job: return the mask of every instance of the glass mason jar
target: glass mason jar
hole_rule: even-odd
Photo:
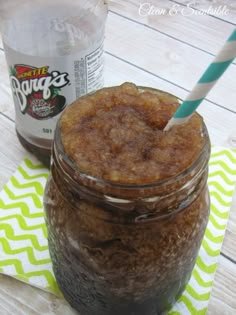
[[[49,247],[56,279],[63,294],[70,304],[83,315],[152,315],[162,314],[170,308],[183,291],[189,279],[197,257],[209,216],[209,197],[207,185],[208,165],[210,150],[210,144],[207,131],[204,124],[203,135],[206,141],[202,150],[195,160],[193,164],[175,177],[155,183],[142,185],[129,185],[115,184],[80,172],[64,150],[61,138],[59,121],[55,134],[51,166],[51,173],[46,188],[44,201],[48,234]]]

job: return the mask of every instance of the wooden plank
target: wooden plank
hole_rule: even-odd
[[[10,159],[6,158],[4,160],[1,155],[0,161],[3,161],[2,165],[0,168],[0,174],[4,174],[4,176],[10,176],[13,171],[16,167],[16,166],[20,161],[21,157],[20,157],[18,152],[14,151],[20,149],[20,151],[23,150],[23,153],[26,153],[20,146],[18,142],[17,141],[14,131],[14,125],[13,123],[8,121],[7,119],[3,118],[0,124],[0,126],[2,126],[4,130],[7,130],[7,134],[12,136],[14,140],[12,141],[8,138],[3,137],[3,139],[6,139],[5,146],[7,147],[8,142],[12,144],[8,147],[15,153],[11,157]],[[232,233],[227,233],[227,240],[226,244],[223,249],[225,253],[232,255],[231,250],[231,246],[233,251],[233,243],[235,247],[235,237]],[[112,78],[112,73],[114,73],[114,69],[110,67],[108,67],[110,72],[110,79],[111,79],[110,83],[113,84],[118,84],[121,82],[118,82],[117,78],[114,74]],[[14,160],[13,164],[9,170],[6,175],[5,165],[9,163],[9,161],[11,162]],[[143,84],[141,80],[148,80],[145,77],[141,79],[141,78],[142,77],[138,78],[140,80],[140,84]],[[132,77],[136,76],[136,73],[131,73]],[[121,65],[117,64],[117,68],[121,68]],[[123,78],[120,78],[120,81],[123,82]],[[219,292],[217,290],[216,292],[216,297]],[[128,74],[124,73],[123,75],[125,76]],[[225,269],[224,265],[223,267],[222,265],[223,270]],[[217,285],[217,281],[216,280],[215,285]],[[2,145],[4,148],[4,143]],[[0,130],[1,133],[3,131],[1,130]],[[124,72],[124,68],[122,68],[123,70]],[[155,81],[156,77],[155,79],[152,79]],[[2,152],[2,148],[0,151]],[[227,244],[231,244],[230,246]],[[231,220],[230,223],[232,224]],[[224,299],[225,301],[225,296]]]
[[[2,308],[10,314],[14,313],[17,314],[42,314],[40,306],[43,298],[43,305],[45,312],[49,309],[52,314],[75,314],[69,312],[72,310],[67,306],[66,302],[63,302],[57,299],[52,300],[52,296],[41,291],[22,284],[15,280],[4,276],[1,280],[0,301]],[[0,151],[1,152],[0,159],[1,163],[0,168],[0,174],[6,176],[10,176],[23,156],[20,156],[18,150],[20,150],[20,154],[25,155],[25,153],[18,143],[14,131],[14,124],[3,117],[1,120],[0,126],[4,129],[0,129],[0,133],[2,134],[5,141],[5,146],[1,144]],[[227,310],[229,314],[233,315],[232,311],[234,306],[230,306],[234,300],[234,295],[228,298],[228,292],[226,291],[227,295],[222,295],[222,283],[227,283],[232,286],[232,266],[230,265],[229,271],[223,264],[219,266],[216,280],[214,284],[213,298],[209,310],[209,315],[214,315],[217,313],[214,313],[216,309]],[[8,148],[9,145],[9,150],[13,153],[10,158],[6,157],[5,160],[2,156],[2,147]],[[233,239],[229,241],[232,245],[236,238],[232,235]],[[9,171],[5,169],[9,167],[9,163],[11,164]],[[3,130],[7,130],[6,134],[3,134]],[[21,309],[24,313],[19,313]],[[227,301],[227,305],[223,304]],[[12,136],[14,140],[10,139]],[[225,313],[219,313],[220,315]],[[6,290],[8,290],[6,295]],[[224,250],[225,252],[225,245]]]
[[[0,302],[1,308],[0,313],[4,315],[36,315],[47,314],[54,315],[52,314],[61,315],[78,315],[78,312],[72,309],[69,305],[64,299],[60,298],[60,299],[53,295],[9,277],[4,275],[0,275]]]
[[[209,305],[209,310],[208,315],[225,315],[223,314],[231,315],[235,315],[236,311],[236,293],[235,289],[236,277],[236,265],[232,263],[220,255],[219,264],[217,270],[211,297]]]
[[[16,314],[23,315],[28,314],[32,315],[37,314],[58,314],[62,315],[66,314],[70,315],[77,314],[68,304],[65,300],[57,298],[53,295],[32,287],[12,278],[0,274],[0,296],[1,314]],[[0,147],[0,190],[8,180],[17,167],[25,157],[31,157],[31,154],[26,151],[19,143],[15,133],[14,123],[0,114],[0,132],[1,136]]]
[[[229,228],[228,228],[226,232],[225,238],[224,241],[224,249],[223,253],[228,257],[229,257],[235,261],[236,263],[236,254],[235,250],[236,244],[236,233],[231,232]],[[231,218],[229,221],[229,224],[236,224],[236,222],[235,218]],[[236,211],[232,207],[231,212]]]
[[[225,6],[229,13],[225,14],[221,14],[217,15],[213,14],[223,21],[229,22],[235,25],[236,25],[236,5],[235,0],[223,0],[225,1],[219,0],[213,0],[215,1],[209,0],[202,0],[200,1],[192,1],[193,4],[190,6],[199,10],[208,10],[209,8],[216,9],[216,10],[221,8],[221,9]],[[182,5],[183,4],[187,5],[191,2],[188,0],[183,0],[179,1],[171,1],[178,3]]]
[[[4,52],[0,50],[0,80],[1,84],[0,89],[0,112],[2,112],[9,116],[10,118],[14,120],[15,118],[15,114],[11,89],[10,86],[8,71],[5,58]]]
[[[53,314],[62,315],[66,314],[70,315],[74,314],[78,314],[68,306],[67,302],[36,288],[24,284],[19,281],[6,276],[0,275],[0,281],[1,285],[0,290],[0,299],[1,309],[7,310],[5,314],[25,315],[23,314]],[[235,303],[236,299],[235,290],[231,290],[234,286],[234,281],[236,281],[234,275],[236,272],[228,262],[223,258],[221,258],[219,263],[209,306],[208,315],[224,315],[222,314],[235,315]],[[225,295],[221,294],[226,290],[227,296],[227,300],[225,300]]]
[[[235,252],[236,244],[236,188],[235,190],[234,197],[232,203],[229,219],[227,227],[226,235],[225,235],[223,247],[223,253],[232,259],[236,262],[236,250]]]
[[[119,60],[108,55],[106,56],[105,81],[106,85],[115,85],[120,84],[125,81],[130,81],[135,83],[139,85],[150,86],[165,90],[171,93],[176,95],[181,98],[185,98],[187,96],[188,92],[183,89],[176,86],[157,77],[151,75],[139,69]],[[220,145],[229,147],[230,145],[229,139],[230,135],[236,133],[236,115],[231,113],[208,102],[204,101],[201,105],[198,111],[204,118],[209,131],[210,136],[211,140],[214,145]],[[227,121],[227,128],[224,127],[224,122]]]
[[[109,9],[128,17],[146,24],[159,30],[189,43],[195,46],[206,50],[215,54],[218,50],[228,34],[233,30],[234,26],[226,22],[236,23],[236,4],[234,0],[215,0],[213,3],[212,0],[202,0],[197,2],[195,1],[194,7],[200,10],[205,10],[211,6],[214,8],[221,7],[225,5],[229,11],[229,14],[225,15],[217,15],[213,16],[205,15],[201,15],[197,12],[191,14],[191,9],[187,10],[183,8],[192,1],[186,0],[177,1],[177,2],[165,0],[153,0],[149,2],[133,0],[109,0]],[[140,3],[150,3],[157,11],[166,10],[166,14],[146,15],[145,11],[147,6],[142,7],[145,9],[143,13],[139,14]],[[174,9],[178,5],[178,15],[170,15],[170,9]],[[3,48],[2,40],[0,35],[0,48]],[[194,33],[197,36],[193,36]]]
[[[124,40],[117,43],[123,46],[123,53],[118,56],[125,59],[128,52],[128,62],[135,63],[140,67],[155,73],[152,75],[110,55],[106,55],[106,69],[105,74],[106,85],[112,85],[121,83],[125,81],[132,81],[138,84],[152,86],[166,90],[183,98],[187,95],[186,85],[176,86],[175,84],[181,85],[176,70],[180,72],[184,70],[180,66],[187,53],[182,51],[189,45],[182,44],[177,46],[177,52],[175,51],[176,41],[172,37],[172,45],[166,44],[166,36],[158,37],[159,41],[152,41],[157,38],[152,35],[154,31],[143,32],[140,27],[141,39],[137,38],[139,45],[135,46],[127,33],[138,36],[139,32],[133,32],[137,25],[132,22],[125,24],[120,20],[121,24],[116,22],[113,29],[113,18],[107,22],[110,30],[106,41],[114,40],[125,35]],[[51,295],[7,277],[0,276],[0,303],[4,314],[75,314],[66,303],[56,299]],[[187,38],[188,31],[187,24],[182,23],[182,17],[178,21],[158,19],[158,27],[165,27],[164,31],[169,35],[179,37],[191,44],[195,41],[195,37],[209,33],[208,43],[207,41],[208,34],[202,38],[203,43],[202,47],[199,39],[196,43],[202,49],[208,50],[208,44],[210,53],[215,53],[218,44],[216,39],[221,37],[228,26],[223,22],[212,18],[208,23],[209,17],[205,18],[206,23],[201,25],[197,19],[189,20],[189,26],[190,30],[195,26],[194,36]],[[235,265],[221,256],[208,313],[209,315],[236,314],[235,293],[226,289],[235,287],[236,279]],[[7,180],[20,162],[23,157],[28,154],[20,145],[15,135],[14,124],[0,115],[0,130],[1,134],[0,153],[0,189]],[[235,133],[235,115],[213,105],[207,101],[200,108],[200,112],[204,116],[211,134],[212,142],[216,144],[228,145],[228,135]],[[224,253],[232,258],[236,258],[233,251],[235,247],[236,207],[233,206],[223,248]],[[1,91],[0,108],[3,112],[13,118],[14,109],[9,87],[6,83]],[[159,58],[156,62],[156,68],[153,69],[153,60],[149,54],[145,55],[146,51],[156,51],[160,45],[160,51]],[[2,65],[0,52],[0,82],[8,82],[6,69]],[[173,73],[174,85],[156,76],[167,72],[171,79]],[[130,12],[129,5],[137,6],[138,0],[128,0],[123,14]],[[184,65],[190,68],[193,60],[189,57]],[[221,100],[224,100],[227,89],[223,87]],[[135,55],[139,54],[139,49],[142,59],[134,59]],[[113,42],[114,49],[111,53],[119,52]],[[148,23],[156,22],[156,18],[149,19]],[[164,61],[164,66],[161,73],[158,71],[161,66]],[[124,0],[116,0],[117,3],[124,3]],[[149,67],[145,62],[150,58]],[[195,58],[202,55],[191,54]],[[118,33],[111,36],[113,30]],[[215,29],[212,21],[216,22]],[[198,24],[200,28],[196,34]],[[231,81],[235,79],[232,75]],[[227,128],[224,127],[227,121]],[[212,24],[212,30],[209,29]]]
[[[3,50],[3,45],[1,33],[1,29],[0,30],[0,50]],[[0,26],[1,27],[1,24]]]
[[[150,86],[165,90],[182,98],[186,97],[188,92],[181,88],[159,78],[154,76],[131,65],[107,54],[106,56],[105,69],[105,85],[109,86],[121,84],[126,81],[130,81],[139,85]],[[236,128],[235,124],[236,120],[236,115],[205,101],[199,109],[199,112],[204,118],[208,127],[212,143],[217,145],[230,146],[229,136],[235,132],[236,132]],[[6,82],[3,84],[5,92],[0,94],[5,96],[0,100],[0,112],[2,112],[10,118],[14,119],[14,107],[9,85],[9,80],[4,69],[4,71],[0,72],[1,82]],[[4,67],[5,60],[3,54],[0,53],[0,67]],[[226,120],[227,122],[227,129],[223,127]],[[214,110],[214,116],[212,114]]]
[[[110,13],[107,26],[107,39],[105,47],[107,51],[160,76],[162,78],[180,86],[190,91],[207,67],[212,61],[212,56],[189,46],[186,49],[186,45],[174,39],[149,29],[142,25],[135,25],[130,21],[114,14]],[[219,81],[214,89],[209,94],[208,99],[232,110],[235,111],[235,84],[234,79],[236,76],[236,65],[232,65]]]
[[[52,295],[36,288],[24,284],[19,281],[6,276],[0,275],[0,299],[1,309],[5,310],[5,314],[25,315],[26,314],[51,314],[63,315],[65,314],[72,315],[78,314],[68,306],[66,301],[59,299]],[[230,315],[234,315],[236,308],[235,304],[236,298],[236,294],[235,290],[232,290],[236,281],[235,276],[236,273],[235,266],[228,262],[225,258],[221,257],[218,268],[210,301],[208,315],[221,315],[225,314]]]
[[[3,136],[0,145],[0,164],[1,184],[7,180],[20,162],[24,155],[28,155],[26,151],[19,144],[15,135],[14,128],[14,124],[3,117],[1,117],[0,124],[0,132]],[[225,281],[225,279],[230,282],[232,268],[231,266],[229,271],[225,271],[225,265],[219,265],[219,267],[216,280],[214,284],[216,287],[213,292],[212,307],[213,311],[208,313],[213,315],[217,304],[217,309],[226,309],[230,312],[231,307],[223,303],[228,302],[227,297],[222,297],[221,283]],[[27,298],[29,294],[32,294],[32,288],[28,293],[28,286],[18,284],[18,281],[5,277],[6,281],[1,279],[1,290],[5,289],[5,281],[9,284],[9,280],[11,283],[10,288],[12,292],[21,292],[22,296],[21,304],[31,307]],[[0,301],[6,310],[8,308],[10,314],[14,313],[17,307],[19,298],[17,294],[7,298],[4,292],[0,291]],[[223,248],[225,253],[232,255],[231,249],[235,248],[235,235],[228,233],[227,237],[228,239]],[[41,300],[41,291],[36,290],[40,293],[34,292],[33,297],[34,303],[31,305],[34,306]],[[49,294],[43,304],[49,307],[47,303],[51,301],[51,297]],[[232,222],[232,217],[228,226],[229,227],[236,224]],[[7,149],[6,156],[3,152],[3,148]],[[110,83],[114,84],[119,83],[114,80]],[[235,210],[234,212],[233,219],[236,220]],[[60,301],[57,301],[58,305],[62,305]],[[17,296],[16,301],[15,300],[14,296]],[[111,73],[114,72],[110,68]],[[219,280],[221,284],[217,284]],[[10,305],[7,305],[9,301]],[[234,314],[229,312],[228,314]],[[59,312],[54,314],[60,314]],[[20,291],[19,290],[20,285]]]
[[[232,204],[233,205],[231,210],[229,223],[228,224],[228,229],[231,233],[235,235],[236,233],[236,188],[235,191],[234,196]],[[236,238],[235,236],[235,240],[236,242]],[[236,251],[235,252],[236,254]]]
[[[115,12],[140,23],[144,23],[150,27],[155,28],[158,32],[162,32],[177,39],[187,43],[215,55],[219,50],[229,34],[235,29],[233,25],[213,17],[206,15],[198,15],[199,12],[197,11],[190,15],[192,9],[187,10],[185,6],[176,4],[174,1],[163,0],[141,1],[143,2],[128,0],[114,0],[109,2],[109,9]],[[178,14],[173,15],[172,10],[178,5]],[[164,14],[161,14],[162,10],[166,10]],[[185,3],[192,3],[189,0]],[[234,18],[236,22],[236,12]],[[205,1],[199,2],[199,5]]]
[[[201,51],[197,51],[192,47],[187,46],[172,38],[168,38],[164,35],[147,29],[140,25],[134,25],[129,21],[123,21],[121,17],[115,16],[111,13],[108,19],[107,30],[107,50],[141,66],[160,75],[164,78],[182,86],[190,90],[207,66],[212,60],[212,56],[205,54]],[[188,21],[182,24],[185,18],[178,16],[178,24],[170,17],[166,20],[166,16],[158,19],[160,26],[165,25],[169,28],[171,33],[175,30],[181,30],[179,34],[175,34],[176,38],[183,38],[187,36],[186,41],[199,38],[195,46],[204,41],[202,34],[208,34],[211,29],[210,35],[205,37],[205,45],[203,49],[216,52],[226,38],[226,34],[233,26],[213,18],[206,16],[202,17],[211,21],[210,25],[206,29],[205,21],[191,24],[192,18]],[[231,67],[217,85],[217,86],[209,95],[209,99],[235,110],[234,97],[234,84],[233,79],[236,73],[236,68]],[[185,31],[190,24],[191,34],[193,29],[200,31],[193,36],[189,36],[190,32]],[[127,7],[123,7],[124,12],[130,12],[128,2]],[[153,34],[146,43],[147,34]],[[212,26],[219,23],[224,25]],[[131,49],[126,49],[128,44]],[[136,4],[136,16],[137,14],[137,2]],[[152,53],[156,51],[156,56]],[[198,61],[193,64],[193,60]]]
[[[10,177],[20,163],[24,157],[30,157],[30,155],[20,144],[16,136],[14,123],[0,114],[0,136],[1,134],[0,149],[0,190]]]

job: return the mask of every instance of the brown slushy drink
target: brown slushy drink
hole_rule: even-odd
[[[82,315],[156,315],[163,314],[172,306],[183,291],[192,272],[208,220],[209,210],[209,198],[207,186],[208,163],[210,147],[208,135],[202,117],[195,112],[187,123],[173,127],[167,132],[162,131],[180,104],[178,99],[170,94],[150,88],[138,87],[130,83],[126,83],[121,86],[103,89],[79,99],[64,111],[57,126],[54,142],[51,170],[44,198],[50,252],[57,281],[66,299]]]

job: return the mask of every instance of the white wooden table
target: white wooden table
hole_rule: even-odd
[[[236,0],[196,0],[195,10],[185,7],[190,3],[195,1],[141,0],[110,0],[105,45],[106,57],[105,81],[106,85],[115,85],[127,81],[166,90],[182,98],[186,96],[219,49],[236,25]],[[236,61],[228,70],[201,106],[199,111],[205,119],[210,135],[212,144],[228,147],[236,147]],[[20,314],[24,315],[29,314],[77,314],[65,301],[59,299],[52,295],[8,277],[0,274],[0,314]],[[209,315],[236,315],[236,201],[235,199],[232,207],[224,243],[220,257],[209,308]],[[3,47],[0,42],[0,189],[4,185],[23,158],[30,155],[20,145],[15,134],[14,117],[14,108],[9,85],[8,76]],[[199,15],[202,9],[209,10],[211,3],[218,11],[218,15]],[[172,14],[174,7],[179,9],[177,15]],[[220,13],[226,5],[225,13]],[[144,4],[140,11],[140,2]]]

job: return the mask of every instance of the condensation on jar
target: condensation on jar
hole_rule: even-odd
[[[60,288],[68,302],[83,315],[131,315],[155,315],[164,313],[173,305],[183,291],[189,279],[195,263],[208,220],[209,212],[209,197],[207,185],[208,165],[210,146],[207,130],[203,122],[201,133],[204,140],[201,149],[190,165],[175,176],[155,182],[141,184],[112,182],[81,171],[73,158],[66,151],[67,145],[63,145],[61,120],[56,129],[52,160],[51,174],[46,187],[44,203],[45,207],[48,232],[49,248],[53,264],[53,269]],[[155,90],[145,89],[149,93],[155,93]]]

